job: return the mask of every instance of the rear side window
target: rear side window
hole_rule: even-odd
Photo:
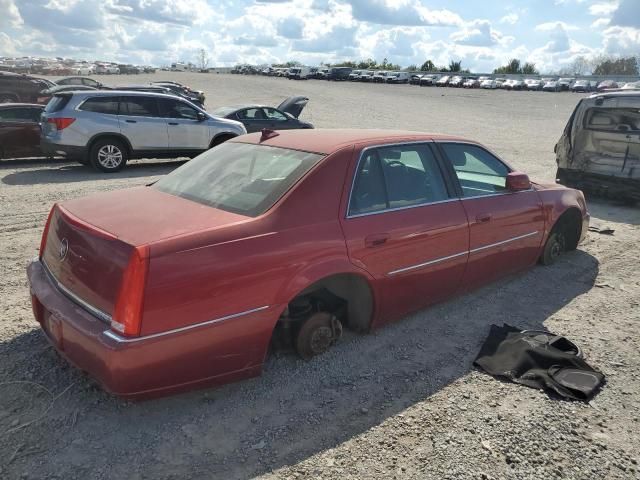
[[[68,103],[71,98],[71,95],[54,95],[49,101],[46,106],[44,110],[45,113],[55,113],[62,110]]]
[[[585,128],[592,130],[623,133],[640,131],[640,109],[636,108],[590,108],[585,115]]]
[[[151,117],[159,117],[158,107],[157,105],[156,98],[152,97],[136,96],[132,96],[130,97],[122,97],[121,101],[119,114],[122,115],[136,116]]]
[[[80,110],[93,112],[97,113],[118,115],[118,97],[95,97],[87,99],[79,108]]]
[[[350,202],[349,215],[357,215],[427,204],[445,200],[449,198],[442,174],[435,158],[429,146],[419,144],[415,145],[401,145],[368,150],[362,158],[359,165]]]
[[[466,144],[453,144],[443,143],[441,145],[446,155],[453,166],[456,175],[462,188],[464,197],[474,197],[506,192],[506,178],[509,172],[508,167],[494,156],[478,146]]]

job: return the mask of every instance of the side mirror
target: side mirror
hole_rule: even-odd
[[[204,113],[200,112],[197,112],[197,120],[200,122],[204,121],[208,118],[207,117]]]
[[[528,190],[531,188],[531,183],[529,178],[527,174],[519,172],[510,172],[506,178],[506,188],[508,191],[515,192],[519,191]]]

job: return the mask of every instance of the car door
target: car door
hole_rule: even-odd
[[[545,228],[541,199],[534,189],[510,193],[505,187],[507,174],[512,170],[487,150],[475,144],[443,142],[439,143],[453,175],[458,181],[462,202],[468,218],[470,237],[469,259],[462,286],[469,288],[474,288],[496,278],[522,269],[536,262]]]
[[[121,96],[120,102],[118,119],[121,133],[124,134],[131,144],[134,151],[167,151],[169,146],[167,123],[167,119],[160,116],[158,103],[156,97],[152,96],[125,96]]]
[[[39,119],[42,109],[31,107],[17,107],[0,110],[0,146],[2,150],[2,155],[6,158],[36,156],[41,155],[40,144],[40,132]]]
[[[268,128],[268,119],[267,119],[263,109],[259,107],[253,107],[244,109],[237,112],[237,117],[245,126],[248,133],[256,132],[260,131],[264,128]]]
[[[278,130],[293,129],[299,128],[299,123],[296,121],[288,117],[283,113],[279,111],[274,108],[263,108],[263,110],[267,119],[267,128],[270,128],[274,130]]]
[[[369,272],[377,280],[382,297],[380,318],[393,319],[443,299],[454,293],[460,284],[467,260],[469,235],[466,215],[461,201],[445,182],[441,167],[429,143],[420,143],[378,147],[365,149],[353,169],[354,173],[346,214],[341,221],[349,256],[353,263]]]
[[[205,120],[199,120],[199,111],[181,100],[167,99],[159,99],[160,110],[161,115],[165,117],[167,121],[169,148],[173,150],[186,151],[203,151],[209,148],[210,142],[212,138],[209,123]]]

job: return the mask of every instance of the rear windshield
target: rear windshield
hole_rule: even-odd
[[[70,99],[72,95],[56,95],[50,99],[46,106],[44,110],[45,113],[54,113],[62,110],[66,106]]]
[[[205,152],[155,183],[153,187],[161,191],[233,213],[254,217],[266,212],[276,202],[305,174],[322,159],[324,155],[262,145],[227,142]]]

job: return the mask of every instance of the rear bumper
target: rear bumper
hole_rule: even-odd
[[[608,197],[640,201],[640,179],[627,178],[603,175],[584,171],[564,168],[558,168],[556,176],[556,182],[569,187],[576,188],[591,193]]]
[[[225,366],[211,362],[212,353],[206,354],[207,335],[211,335],[211,330],[204,327],[168,336],[150,336],[145,339],[126,339],[114,333],[105,322],[97,318],[64,295],[54,284],[42,263],[36,258],[27,268],[33,311],[36,319],[41,326],[47,339],[66,360],[95,379],[105,390],[115,395],[128,398],[150,398],[204,386],[218,385],[258,375],[261,370],[261,364],[246,365],[243,369],[225,370]]]
[[[65,145],[56,143],[44,136],[41,136],[41,148],[44,153],[49,156],[56,156],[63,155],[69,158],[85,158],[87,154],[87,148],[83,146],[79,146]]]

